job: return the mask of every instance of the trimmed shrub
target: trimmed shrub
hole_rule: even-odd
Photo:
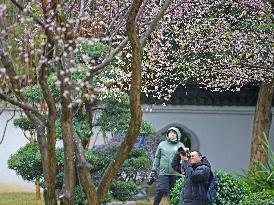
[[[248,189],[244,181],[239,177],[233,174],[221,171],[213,171],[219,174],[221,178],[221,181],[218,187],[217,199],[216,200],[213,204],[214,205],[239,205],[241,200],[245,196],[249,194]]]
[[[39,150],[38,145],[36,142],[32,142],[27,144],[19,149],[16,153],[10,156],[8,160],[8,168],[13,170],[17,173],[16,174],[21,176],[24,180],[31,181],[42,178],[42,172],[43,174],[42,167],[41,156]]]
[[[35,129],[35,128],[32,122],[26,117],[17,117],[19,118],[15,118],[13,121],[14,126],[17,127],[18,127],[24,131],[34,131]]]
[[[118,181],[113,181],[111,188],[113,195],[113,197],[117,199],[118,200],[123,201],[123,202],[128,200],[132,198],[132,197],[138,193],[138,188],[136,184],[134,182],[130,181],[120,181],[116,180]]]
[[[133,187],[129,194],[127,193],[128,185],[122,186],[121,183],[115,186],[120,186],[118,191],[115,187],[115,190],[109,190],[115,193],[117,191],[126,193],[128,194],[122,195],[118,193],[114,196],[122,197],[123,199],[131,197],[136,194],[135,187],[142,182],[145,177],[149,167],[149,160],[144,149],[138,149],[134,148],[130,153],[128,159],[124,163],[121,169],[116,178],[116,180],[122,181],[128,183]],[[29,181],[33,181],[36,179],[41,179],[41,186],[44,186],[41,158],[37,143],[29,143],[24,146],[17,151],[14,155],[11,155],[8,161],[9,168],[15,170],[18,175],[22,176],[22,178]],[[86,151],[86,155],[87,159],[95,168],[91,174],[96,186],[98,183],[103,174],[104,171],[113,158],[114,154],[117,150],[118,146],[111,144],[98,147],[100,149]],[[63,174],[64,158],[64,152],[62,148],[57,148],[56,151],[57,164],[56,183],[56,192],[58,193],[62,188],[63,179],[64,173]],[[78,204],[84,203],[85,196],[79,193],[83,189],[76,188],[76,200]]]
[[[74,199],[73,204],[76,205],[85,205],[87,200],[86,197],[86,196],[83,189],[81,185],[77,185],[74,189],[73,196],[74,194]],[[107,196],[105,198],[101,204],[105,204],[111,201],[112,200],[112,196],[111,192],[108,192]]]
[[[133,148],[129,155],[129,158],[126,160],[124,162],[119,173],[116,178],[122,181],[128,181],[141,182],[146,176],[146,174],[149,169],[149,160],[146,153],[144,149],[139,149]],[[93,179],[97,183],[102,176],[104,171],[107,166],[112,160],[121,142],[113,140],[109,144],[97,146],[94,150],[88,151],[87,160],[96,167],[97,172],[92,173]]]

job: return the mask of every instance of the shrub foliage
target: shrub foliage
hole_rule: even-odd
[[[142,181],[146,175],[149,165],[149,160],[144,149],[138,149],[134,148],[131,152],[128,159],[124,163],[116,179],[116,181],[113,185],[110,190],[113,196],[122,201],[130,198],[136,194],[138,183]],[[43,187],[43,176],[41,158],[37,143],[28,143],[9,158],[8,163],[9,168],[15,170],[16,174],[20,175],[24,180],[33,181],[37,179],[41,179],[41,184]],[[87,159],[95,168],[91,174],[96,184],[98,184],[99,180],[102,176],[103,172],[113,157],[119,146],[116,145],[109,144],[98,147],[98,149],[85,151]],[[62,148],[58,148],[56,151],[57,160],[56,191],[61,190],[63,181],[64,152]],[[81,193],[81,187],[75,187],[75,204],[79,204],[84,203],[85,199],[84,193]]]
[[[14,170],[15,170],[16,174],[21,176],[24,180],[31,181],[33,181],[42,177],[42,169],[41,156],[39,151],[38,144],[34,142],[26,144],[24,147],[22,147],[14,154],[9,157],[8,164],[8,168]]]

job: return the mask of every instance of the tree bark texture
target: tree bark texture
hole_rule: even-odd
[[[45,63],[41,66],[41,70],[39,72],[39,84],[40,84],[43,96],[47,104],[48,110],[48,114],[46,126],[47,140],[48,164],[47,162],[47,164],[49,173],[48,174],[48,196],[51,201],[52,204],[57,204],[56,196],[55,192],[56,180],[56,174],[57,164],[55,148],[56,142],[56,133],[55,129],[56,113],[55,101],[50,91],[47,83],[48,79],[48,65],[49,64]],[[46,52],[47,48],[45,51]]]
[[[260,87],[255,113],[253,124],[253,129],[251,147],[251,153],[250,157],[249,170],[253,170],[256,169],[256,161],[263,162],[261,163],[266,163],[268,159],[268,151],[266,146],[264,146],[264,135],[268,140],[269,138],[269,131],[271,126],[272,118],[272,108],[273,88],[273,84],[271,83],[261,83]]]
[[[72,120],[73,116],[72,109],[69,105],[71,102],[71,86],[67,84],[64,82],[64,78],[62,76],[61,91],[62,95],[61,100],[61,120],[62,136],[64,148],[64,175],[62,193],[61,200],[63,205],[72,205],[73,203],[73,191],[76,181],[75,158],[74,146],[73,137],[73,124]],[[67,93],[67,95],[63,94]]]
[[[97,198],[96,188],[93,181],[91,177],[91,173],[90,171],[92,167],[86,159],[85,155],[85,151],[81,142],[81,140],[79,136],[74,131],[74,140],[76,148],[76,151],[77,167],[80,179],[80,182],[82,186],[87,197],[88,204],[91,205],[99,205],[98,196]]]
[[[35,196],[36,200],[40,200],[41,199],[40,184],[40,179],[36,179],[35,182],[35,189],[36,189],[35,194],[36,198]]]
[[[74,58],[74,52],[69,51],[69,47],[75,49],[76,45],[75,43],[73,26],[71,22],[67,21],[65,14],[66,13],[63,9],[56,17],[57,22],[57,26],[67,29],[65,31],[61,31],[57,34],[64,37],[64,44],[58,44],[57,49],[57,55],[61,57],[59,62],[58,69],[58,78],[61,82],[61,120],[62,136],[64,148],[64,176],[63,181],[62,194],[60,198],[62,205],[73,205],[73,192],[76,182],[76,177],[75,154],[75,145],[73,141],[73,112],[71,102],[72,104],[72,89],[71,82],[72,80],[68,71],[75,65],[70,61]],[[63,55],[63,51],[67,53],[67,55]],[[65,43],[68,46],[64,46]],[[67,82],[66,79],[70,79]],[[58,0],[55,1],[58,2]]]
[[[110,188],[112,181],[117,175],[125,159],[127,159],[130,151],[131,151],[138,136],[142,117],[140,101],[141,85],[141,74],[142,52],[142,48],[138,34],[136,23],[136,17],[143,1],[139,0],[133,0],[128,15],[126,23],[126,28],[130,43],[132,52],[131,67],[132,76],[130,94],[130,103],[131,117],[129,126],[127,134],[124,140],[119,149],[115,155],[113,161],[109,165],[106,170],[99,184],[97,191],[97,195],[100,203],[103,201],[109,188]]]

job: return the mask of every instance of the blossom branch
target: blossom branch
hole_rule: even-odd
[[[123,47],[127,44],[128,40],[127,36],[116,48],[109,53],[110,54],[106,56],[102,63],[96,66],[94,66],[90,72],[90,76],[92,76],[96,74],[98,74],[108,65],[112,62],[113,58],[118,52],[122,50]]]
[[[8,96],[2,93],[0,93],[0,99],[1,99],[7,102],[11,103],[11,104],[21,108],[24,110],[30,111],[34,113],[39,113],[40,115],[39,111],[30,105],[22,102],[20,102],[16,100],[15,100]]]
[[[42,22],[36,17],[31,13],[29,11],[25,12],[32,18],[33,18],[35,22],[39,24],[41,27],[45,28],[45,26],[43,22]],[[19,4],[16,0],[11,0],[11,2],[23,12],[24,12],[24,10],[23,6]]]
[[[16,96],[20,101],[25,102],[24,96],[21,94],[20,89],[21,88],[20,85],[18,78],[16,77],[17,75],[14,67],[13,64],[7,54],[5,50],[6,46],[5,41],[2,39],[0,39],[0,44],[1,42],[2,49],[0,52],[0,58],[2,63],[6,70],[7,74],[9,77],[11,81],[12,89]],[[38,111],[33,108],[33,114],[43,123],[45,123],[45,119],[44,118]],[[25,110],[28,111],[29,111],[29,109]],[[5,95],[1,96],[4,97],[4,96]],[[10,100],[12,100],[11,98]]]
[[[194,2],[196,1],[182,1],[178,3],[171,8],[167,11],[166,10],[165,15],[172,12],[174,10],[183,4],[199,4],[199,2],[198,1]]]
[[[164,16],[165,12],[171,3],[171,1],[170,0],[166,0],[165,2],[164,0],[164,3],[162,7],[158,13],[152,21],[148,28],[141,37],[140,41],[143,47],[145,45],[146,41],[150,35],[155,29],[156,28],[158,23],[160,19]]]
[[[253,10],[260,11],[265,13],[265,9],[264,11],[263,9],[259,7],[254,5],[253,7],[251,4],[250,4],[237,0],[232,0],[233,2],[245,7],[246,7]]]

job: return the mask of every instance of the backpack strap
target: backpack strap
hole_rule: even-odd
[[[196,168],[200,166],[204,166],[203,165],[209,168],[210,169],[210,173],[208,181],[205,181],[204,184],[205,188],[208,189],[211,181],[213,177],[213,172],[211,171],[211,167],[209,165],[205,164],[201,164],[196,167]]]

